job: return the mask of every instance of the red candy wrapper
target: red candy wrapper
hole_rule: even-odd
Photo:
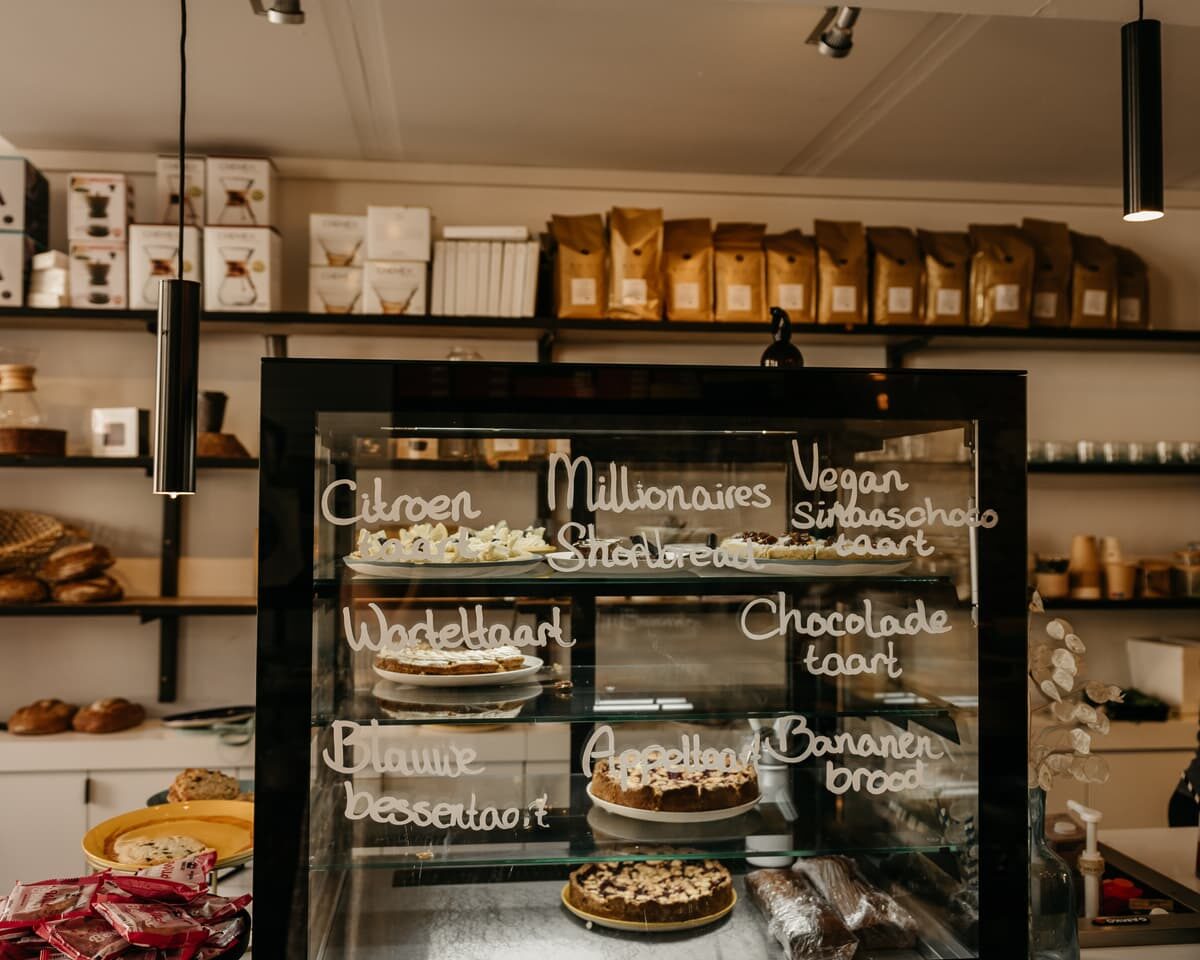
[[[34,931],[51,945],[73,960],[108,960],[126,954],[131,945],[122,937],[101,917],[92,916],[49,922],[40,922]]]
[[[106,872],[82,878],[47,880],[33,883],[17,882],[0,912],[0,931],[29,928],[42,921],[69,919],[89,915],[101,884],[109,877]]]
[[[95,910],[110,923],[123,938],[136,945],[164,948],[197,946],[207,939],[208,933],[203,926],[178,907],[164,904],[147,904],[125,901],[102,900],[96,903]]]
[[[207,876],[215,867],[217,855],[215,850],[208,850],[199,854],[141,869],[135,874],[113,874],[109,882],[124,893],[146,900],[173,902],[189,902],[207,891]]]
[[[233,916],[245,908],[253,898],[248,894],[235,898],[227,898],[207,894],[193,900],[184,906],[187,913],[194,919],[202,923],[210,924],[214,921],[224,920]]]
[[[210,935],[203,948],[212,949],[227,950],[235,945],[246,934],[247,924],[244,918],[236,917],[229,920],[209,926]]]

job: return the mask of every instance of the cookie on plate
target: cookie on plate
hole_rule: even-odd
[[[220,772],[201,768],[189,768],[177,775],[168,791],[167,800],[173,803],[200,800],[230,800],[239,798],[240,790],[237,779]]]

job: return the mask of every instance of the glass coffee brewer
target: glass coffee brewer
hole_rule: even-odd
[[[252,177],[221,177],[221,183],[225,193],[225,201],[217,220],[218,224],[233,226],[256,226],[257,222],[250,201],[250,192],[254,182]]]
[[[221,254],[226,271],[218,290],[218,299],[223,305],[241,307],[248,306],[256,302],[258,293],[252,281],[250,259],[254,249],[250,247],[221,247]]]
[[[142,291],[142,298],[146,303],[158,303],[161,280],[170,279],[177,275],[177,259],[178,247],[167,245],[148,245],[144,251],[149,263],[149,272]]]
[[[0,454],[17,454],[47,456],[65,456],[66,431],[46,428],[46,421],[35,395],[34,375],[37,369],[31,363],[35,355],[34,351],[0,351]]]
[[[163,215],[163,223],[172,224],[178,224],[182,215],[184,224],[196,224],[200,222],[192,201],[193,194],[197,193],[196,188],[190,186],[181,191],[180,186],[181,178],[177,175],[168,175],[168,188],[167,205]]]

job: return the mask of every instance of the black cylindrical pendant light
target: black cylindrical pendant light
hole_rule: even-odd
[[[1122,86],[1124,185],[1124,220],[1143,221],[1157,219],[1164,215],[1163,186],[1161,45],[1161,25],[1158,20],[1140,18],[1122,26]]]
[[[200,283],[183,279],[185,217],[180,203],[176,278],[160,281],[157,324],[156,429],[154,453],[154,493],[173,496],[195,493],[198,386],[199,333],[201,309]],[[186,195],[186,124],[186,0],[180,0],[180,83],[179,152],[180,196]]]

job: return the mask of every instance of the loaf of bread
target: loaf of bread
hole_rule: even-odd
[[[852,960],[858,949],[858,941],[847,929],[836,912],[820,897],[806,878],[786,869],[763,869],[747,873],[745,881],[747,891],[766,919],[768,930],[781,945],[787,960]]]
[[[903,949],[912,948],[916,942],[917,925],[912,916],[893,898],[866,880],[854,860],[849,857],[834,855],[797,860],[792,869],[806,877],[821,895],[839,915],[845,925],[859,940],[865,950]]]
[[[237,799],[241,791],[237,779],[217,771],[197,768],[189,768],[177,775],[168,791],[167,802],[182,802],[198,800],[225,799]]]
[[[88,705],[75,714],[72,724],[76,731],[97,734],[117,732],[137,726],[145,720],[145,712],[142,707],[123,698],[105,698]]]
[[[8,720],[8,728],[10,733],[21,735],[39,735],[63,732],[71,728],[72,717],[76,714],[77,707],[57,699],[43,699],[17,709]]]
[[[48,594],[45,584],[36,577],[26,574],[14,573],[0,577],[0,604],[15,604],[36,603],[45,600]]]
[[[92,578],[59,583],[52,588],[52,596],[55,601],[63,603],[86,603],[118,600],[122,598],[123,591],[119,583],[110,576],[102,574]]]
[[[95,576],[115,563],[113,555],[104,547],[88,542],[63,547],[51,553],[42,564],[39,573],[42,579],[53,584]]]

